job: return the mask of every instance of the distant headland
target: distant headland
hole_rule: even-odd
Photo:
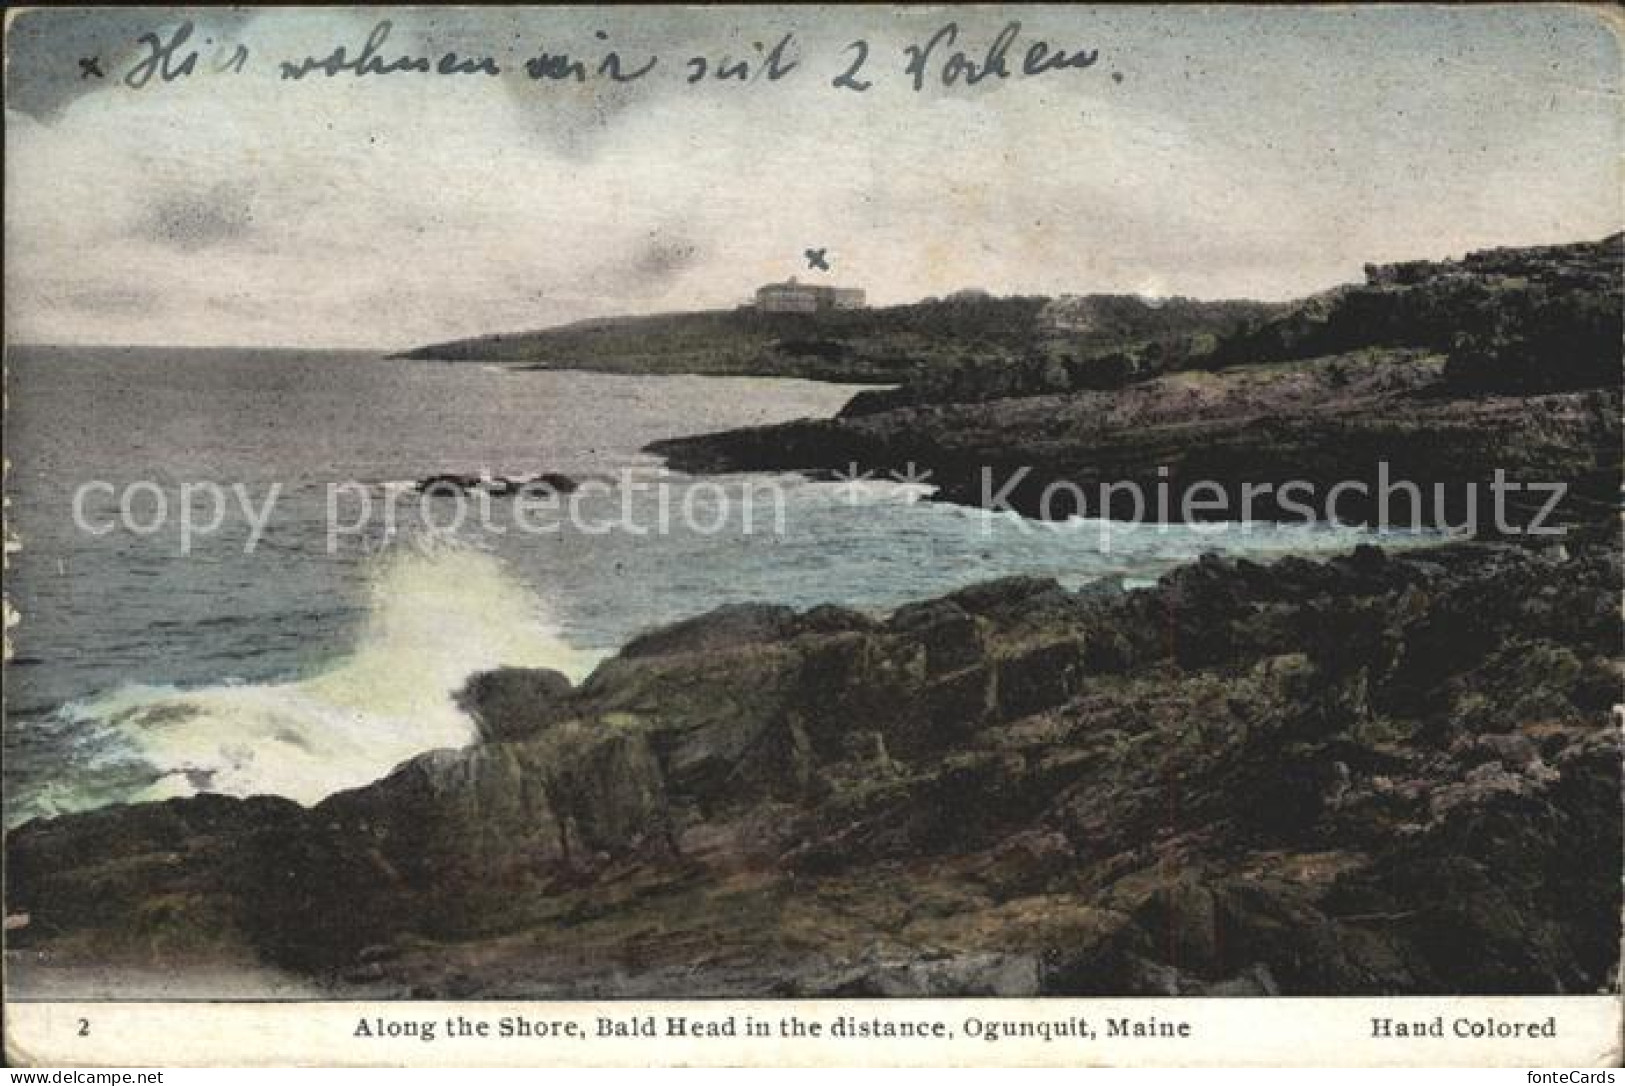
[[[1244,300],[1208,301],[1112,294],[996,296],[975,287],[909,304],[870,308],[863,288],[804,284],[793,279],[761,285],[737,308],[592,319],[540,330],[489,335],[428,345],[401,352],[400,358],[635,374],[679,374],[788,377],[857,383],[904,383],[933,378],[967,367],[1004,372],[1087,366],[1100,356],[1177,337],[1217,338],[1278,312],[1279,306]]]

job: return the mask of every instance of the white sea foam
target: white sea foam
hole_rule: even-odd
[[[430,749],[464,746],[474,738],[473,722],[454,705],[452,694],[472,673],[502,665],[554,668],[578,680],[597,659],[570,647],[546,624],[534,595],[514,580],[496,558],[471,549],[399,550],[375,559],[369,613],[352,652],[315,676],[285,683],[222,685],[190,690],[132,685],[77,709],[79,714],[115,730],[161,777],[130,800],[150,800],[205,791],[235,795],[276,794],[307,803],[378,778],[403,761]]]

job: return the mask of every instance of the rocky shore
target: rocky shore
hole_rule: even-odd
[[[1557,520],[1614,534],[1619,485],[1622,241],[1619,235],[1594,243],[1474,253],[1461,260],[1368,267],[1366,283],[1322,294],[1193,350],[1184,339],[1137,351],[1158,361],[1151,371],[1114,364],[1055,375],[1061,391],[1013,395],[978,379],[938,380],[855,398],[841,417],[662,441],[651,448],[679,470],[698,472],[753,470],[875,471],[929,470],[940,500],[985,506],[991,494],[1028,516],[1064,517],[1080,511],[1076,502],[1045,508],[1041,497],[1059,482],[1095,496],[1103,484],[1129,483],[1150,494],[1163,479],[1209,480],[1225,493],[1225,520],[1247,505],[1259,519],[1280,518],[1279,489],[1297,479],[1321,495],[1341,481],[1358,482],[1374,496],[1383,463],[1390,478],[1443,489],[1445,502],[1396,497],[1389,526],[1461,524],[1467,487],[1488,487],[1499,468],[1512,481],[1565,484],[1566,496]],[[1375,499],[1350,492],[1337,510],[1342,520],[1376,521]],[[1128,516],[1132,510],[1084,507],[1083,513]],[[1269,495],[1246,499],[1248,486],[1271,488]]]
[[[113,969],[220,960],[274,966],[335,990],[404,997],[510,997],[1588,992],[1612,986],[1620,934],[1620,745],[1617,725],[1620,565],[1617,550],[1463,543],[1397,557],[1367,546],[1332,562],[1202,560],[1141,591],[1064,590],[1048,580],[1012,579],[972,587],[877,619],[837,608],[729,607],[629,643],[576,689],[555,672],[503,671],[476,677],[461,695],[485,737],[469,749],[426,753],[377,783],[306,808],[282,799],[204,796],[28,823],[7,836],[8,909],[28,917],[7,942],[14,985],[92,961]]]
[[[879,617],[829,606],[802,612],[765,604],[726,608],[639,636],[577,686],[553,671],[503,670],[473,677],[458,696],[481,733],[468,749],[426,752],[377,782],[306,808],[281,798],[194,797],[31,822],[6,834],[8,983],[22,997],[78,970],[264,969],[332,994],[390,998],[1560,993],[1616,990],[1621,927],[1621,659],[1619,238],[1605,242],[1370,269],[1366,284],[1307,301],[1212,343],[1141,352],[1175,368],[1056,378],[1064,390],[987,398],[985,382],[943,381],[856,404],[842,418],[661,443],[660,450],[685,470],[927,466],[949,500],[976,503],[980,465],[1029,466],[1035,481],[1149,480],[1160,464],[1231,486],[1296,478],[1365,479],[1379,458],[1420,484],[1484,482],[1493,470],[1567,484],[1561,541],[1496,534],[1398,553],[1366,545],[1331,561],[1201,559],[1138,591],[1019,577],[980,584]]]

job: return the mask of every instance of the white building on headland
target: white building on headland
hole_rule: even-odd
[[[763,312],[787,312],[810,313],[832,310],[848,310],[865,308],[866,302],[865,290],[856,288],[846,288],[801,284],[793,277],[785,282],[764,285],[756,290],[756,309]]]

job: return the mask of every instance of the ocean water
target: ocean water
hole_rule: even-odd
[[[641,447],[661,437],[835,413],[855,389],[791,380],[620,376],[400,361],[354,352],[18,348],[7,358],[8,521],[22,548],[8,556],[6,594],[17,615],[5,677],[5,820],[202,791],[281,794],[306,803],[377,778],[417,752],[469,743],[474,730],[451,696],[472,672],[501,665],[552,666],[578,678],[637,631],[727,603],[761,599],[804,607],[828,601],[876,611],[1006,573],[1048,574],[1074,585],[1109,576],[1142,582],[1207,550],[1262,556],[1347,550],[1363,534],[1333,527],[1237,525],[1224,532],[1148,528],[1105,536],[1093,522],[1050,527],[919,500],[923,489],[880,480],[853,486],[796,477],[696,479],[664,471]],[[453,528],[446,499],[416,495],[409,481],[444,471],[519,474],[554,471],[593,481],[579,501],[580,524],[522,532],[502,499]],[[185,553],[178,513],[186,489],[206,482],[231,489],[218,531],[193,533]],[[269,514],[255,546],[237,494]],[[212,506],[193,490],[194,525],[212,520]],[[135,516],[120,524],[121,497]]]

